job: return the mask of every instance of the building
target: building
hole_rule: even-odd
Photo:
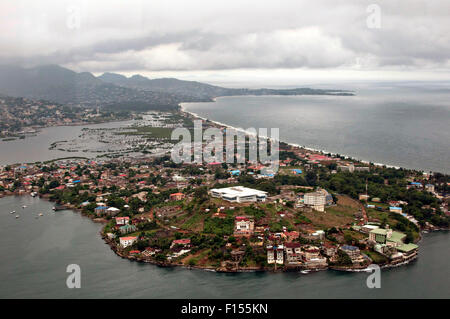
[[[253,218],[246,216],[236,216],[235,221],[234,235],[237,236],[247,236],[247,237],[252,235],[254,231],[254,222]]]
[[[96,207],[94,211],[97,216],[105,214],[108,208],[107,206],[99,206],[97,207]]]
[[[120,230],[121,234],[127,234],[133,232],[135,232],[137,229],[135,225],[126,224],[124,225],[119,227],[119,232]]]
[[[233,187],[224,188],[218,189],[211,189],[210,192],[211,196],[216,198],[220,198],[227,201],[232,202],[242,203],[247,202],[265,201],[267,197],[267,192],[261,191],[254,189],[248,188],[241,186],[235,186]]]
[[[285,251],[286,259],[285,261],[286,265],[295,266],[299,265],[302,263],[302,259],[301,244],[297,242],[287,242],[289,243],[285,243]]]
[[[273,264],[275,263],[276,253],[272,246],[267,246],[267,263],[269,264]]]
[[[359,194],[359,200],[362,201],[368,201],[369,199],[369,195],[365,194]]]
[[[137,241],[137,237],[133,236],[129,236],[131,237],[120,237],[120,246],[123,248],[125,248],[132,245]]]
[[[146,257],[150,257],[153,256],[162,251],[162,250],[156,248],[148,247],[142,252],[142,256]]]
[[[320,250],[318,247],[310,245],[306,246],[305,245],[302,249],[304,260],[307,261],[311,259],[318,258],[320,257]]]
[[[241,172],[239,171],[241,170],[231,170],[230,172],[231,176],[239,176]]]
[[[181,200],[185,198],[185,194],[181,193],[172,193],[174,194],[170,194],[170,200],[175,201]]]
[[[379,244],[384,244],[386,243],[388,238],[391,238],[392,234],[392,230],[391,229],[387,229],[375,228],[376,229],[372,229],[369,233],[369,240],[370,240]]]
[[[409,259],[413,258],[418,255],[417,254],[418,250],[418,246],[414,244],[410,243],[408,244],[404,244],[397,247],[396,249],[403,254],[404,259]]]
[[[334,201],[332,197],[327,191],[323,189],[320,189],[315,192],[307,193],[304,194],[304,204],[312,207],[314,210],[322,212],[325,211],[325,206],[330,204]]]
[[[361,227],[357,226],[352,227],[355,229],[356,229],[355,227],[359,227],[359,230],[360,231],[364,233],[371,233],[369,232],[375,229],[378,229],[379,227],[378,225],[366,224],[367,225],[359,226]]]
[[[272,246],[267,246],[267,263],[270,264],[278,264],[283,265],[284,263],[284,249],[283,245],[274,246],[276,245]]]
[[[303,259],[304,267],[312,269],[321,268],[327,267],[327,259],[320,255],[320,250],[318,247],[309,245],[302,248]]]
[[[115,219],[116,225],[124,225],[129,224],[129,219],[131,218],[127,217],[116,217]]]
[[[171,249],[177,245],[179,245],[183,247],[186,247],[190,246],[191,242],[191,240],[189,239],[180,239],[176,240],[172,240],[174,241],[172,242],[170,247]]]
[[[352,262],[360,257],[361,254],[359,248],[355,246],[345,245],[344,245],[340,247],[340,250],[346,253],[352,260]]]
[[[391,206],[390,205],[389,210],[390,212],[401,213],[402,213],[402,209],[401,207]]]
[[[120,211],[121,210],[115,207],[110,207],[106,209],[106,211],[107,215],[112,216],[113,216],[117,215]]]
[[[348,165],[339,165],[337,166],[338,170],[340,170],[344,172],[348,172],[353,173],[355,170],[355,166],[352,164]]]
[[[435,190],[435,186],[432,184],[426,184],[425,187],[426,191],[430,192],[434,192]]]
[[[337,247],[333,245],[326,243],[322,245],[325,255],[328,256],[330,258],[334,257],[337,253]]]

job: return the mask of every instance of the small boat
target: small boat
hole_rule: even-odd
[[[32,192],[31,195],[32,197],[36,197],[37,196],[37,192]]]
[[[301,273],[303,274],[307,274],[311,271],[309,270],[302,270]]]
[[[10,214],[14,214],[14,211],[11,211]]]
[[[17,219],[21,216],[18,215],[16,215],[15,218]]]
[[[43,213],[39,213],[39,216],[43,216]]]
[[[23,210],[24,209],[28,207],[25,205],[22,206]]]

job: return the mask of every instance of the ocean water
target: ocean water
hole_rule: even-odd
[[[404,85],[392,84],[362,85],[355,84],[344,87],[355,91],[356,96],[250,96],[217,98],[216,102],[198,103],[182,103],[184,109],[205,118],[243,129],[254,128],[279,128],[280,140],[286,142],[348,156],[370,162],[423,170],[450,173],[450,86],[417,84]]]
[[[99,236],[101,226],[75,212],[68,210],[55,212],[51,211],[52,203],[26,195],[0,198],[0,298],[206,298],[411,298],[450,298],[450,260],[448,256],[450,232],[443,232],[426,234],[420,244],[419,258],[410,264],[396,268],[381,270],[381,289],[368,289],[366,283],[369,273],[348,273],[333,271],[324,271],[305,275],[300,273],[250,273],[228,274],[178,268],[163,268],[153,265],[134,262],[116,256]],[[68,289],[65,282],[70,274],[65,270],[69,264],[78,264],[81,269],[81,289]],[[40,212],[43,216],[36,218]],[[28,208],[22,209],[23,204]],[[9,214],[15,210],[16,214]]]

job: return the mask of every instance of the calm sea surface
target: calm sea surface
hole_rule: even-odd
[[[218,98],[216,102],[206,103],[183,103],[184,109],[205,118],[240,128],[279,128],[280,140],[312,148],[345,155],[372,162],[423,170],[450,173],[450,88],[442,85],[425,87],[420,85],[408,86],[375,85],[371,86],[363,86],[353,85],[348,88],[355,90],[356,96],[345,97],[341,96],[272,96],[230,97]]]
[[[59,211],[55,213],[51,210],[52,204],[46,201],[28,196],[0,198],[0,298],[450,298],[450,260],[449,255],[450,233],[426,234],[420,245],[420,256],[416,261],[409,265],[393,269],[382,270],[381,289],[370,289],[366,287],[367,273],[344,273],[332,271],[326,271],[304,275],[299,273],[259,274],[254,273],[224,274],[194,270],[161,268],[153,265],[136,263],[117,257],[99,236],[100,225],[72,211]],[[81,289],[67,289],[66,284],[66,267],[70,264],[78,264],[81,268]],[[43,216],[35,218],[41,212]],[[18,219],[14,218],[16,214],[20,215]],[[23,204],[28,208],[22,209]],[[15,214],[10,214],[15,209]]]
[[[132,121],[120,121],[114,122],[81,126],[60,126],[44,128],[39,131],[35,136],[28,136],[24,139],[18,139],[11,141],[0,141],[0,165],[14,164],[19,163],[29,163],[67,157],[83,157],[94,158],[100,153],[85,151],[81,149],[73,152],[62,151],[57,149],[49,149],[52,143],[56,142],[76,140],[83,132],[83,128],[96,129],[112,129],[122,127],[126,127],[134,122]],[[93,149],[99,148],[104,146],[97,138],[93,138],[88,143],[87,147]]]

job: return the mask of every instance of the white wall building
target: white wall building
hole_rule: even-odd
[[[120,244],[122,248],[125,248],[132,245],[137,241],[137,237],[129,236],[131,237],[120,237]]]
[[[304,196],[304,204],[310,206],[315,210],[323,212],[325,209],[325,205],[330,204],[330,200],[332,203],[332,196],[325,190],[322,189],[315,192],[307,193]]]
[[[325,210],[326,199],[325,198],[325,194],[317,192],[312,192],[314,193],[306,193],[304,197],[304,201],[305,205],[313,206],[312,207],[313,209],[322,212]]]
[[[284,264],[284,248],[283,244],[278,246],[267,246],[267,262],[268,264],[272,264],[276,263],[281,265]]]
[[[210,193],[212,197],[220,198],[226,200],[230,202],[234,202],[241,203],[248,202],[265,201],[267,197],[267,192],[261,191],[254,189],[248,188],[241,186],[235,186],[233,187],[224,188],[216,189],[210,189]]]

